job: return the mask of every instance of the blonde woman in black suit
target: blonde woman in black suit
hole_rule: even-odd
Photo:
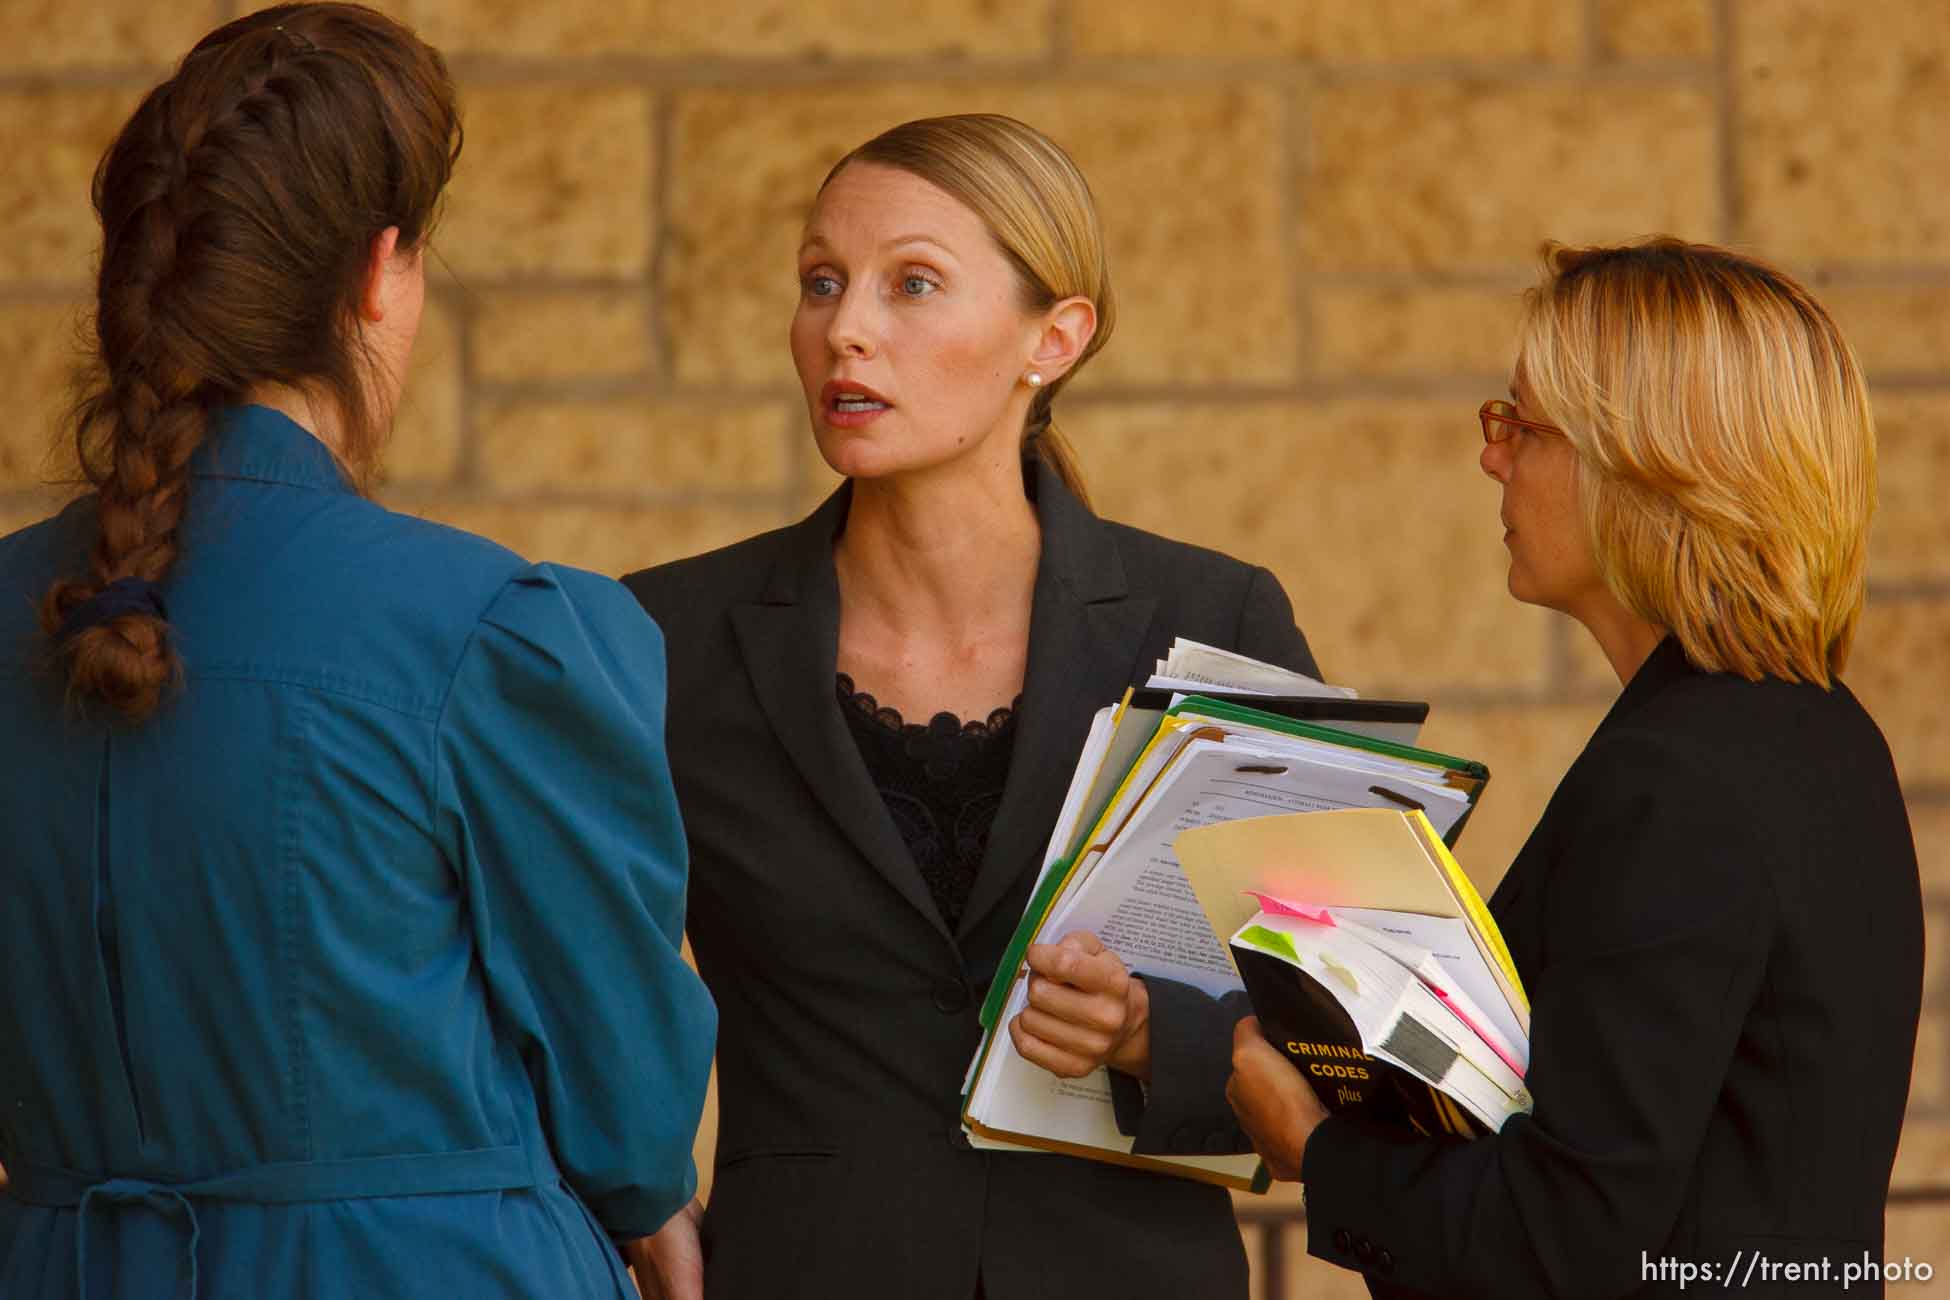
[[[1855,357],[1821,306],[1784,274],[1726,250],[1663,239],[1625,247],[1554,250],[1545,282],[1530,294],[1511,400],[1484,404],[1482,468],[1501,484],[1512,595],[1575,617],[1601,646],[1624,687],[1490,901],[1532,998],[1531,1114],[1474,1143],[1446,1147],[1323,1117],[1308,1088],[1247,1020],[1238,1026],[1232,1091],[1241,1120],[1276,1174],[1306,1183],[1312,1253],[1367,1273],[1377,1295],[1622,1297],[1717,1293],[1803,1297],[1883,1292],[1861,1265],[1883,1260],[1883,1207],[1905,1107],[1920,1003],[1922,928],[1917,862],[1897,777],[1880,731],[1841,681],[1862,603],[1867,528],[1875,497],[1875,437]]]
[[[701,1223],[711,1297],[1127,1297],[1245,1296],[1246,1264],[1227,1195],[1218,1188],[1061,1156],[972,1151],[957,1124],[962,1079],[980,1032],[976,1012],[1024,905],[1090,719],[1182,634],[1311,673],[1317,671],[1279,584],[1266,570],[1097,518],[1051,417],[1057,394],[1109,337],[1114,307],[1091,194],[1071,161],[1041,133],[1004,117],[974,116],[907,122],[854,151],[829,174],[806,223],[791,344],[820,454],[847,482],[804,523],[625,579],[666,631],[670,654],[669,748],[693,855],[688,929],[698,963],[720,1006],[720,1124],[715,1183]],[[1242,1140],[1223,1097],[1228,1027],[1196,993],[1133,976],[1086,935],[1033,953],[1041,974],[1012,1040],[1028,1058],[1070,1075],[1109,1062],[1123,1107],[1155,1145],[1200,1151]]]

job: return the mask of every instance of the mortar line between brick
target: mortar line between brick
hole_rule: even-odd
[[[725,403],[766,404],[783,400],[794,391],[785,387],[744,389],[707,384],[677,385],[641,372],[634,374],[592,375],[558,378],[483,379],[477,382],[484,399],[503,404],[594,403],[633,399],[667,401],[673,404]]]
[[[1405,270],[1318,270],[1310,276],[1319,286],[1334,288],[1367,288],[1389,291],[1468,288],[1505,290],[1519,292],[1534,282],[1535,270],[1514,265],[1509,268],[1425,268]]]
[[[19,305],[70,305],[84,308],[89,304],[90,294],[89,286],[84,282],[30,282],[0,284],[0,306]]]
[[[576,58],[472,55],[454,61],[457,78],[471,84],[489,84],[543,81],[566,84],[634,84],[661,91],[750,90],[763,92],[822,87],[896,86],[909,83],[1030,83],[1047,86],[1052,67],[1050,55],[1039,53],[1032,57],[1015,56],[993,60],[948,58],[744,61],[711,57],[692,59],[604,55]],[[1179,66],[1173,79],[1212,82],[1241,76],[1237,69],[1207,71]],[[1259,80],[1271,77],[1271,66],[1257,70]],[[1129,79],[1115,75],[1103,79],[1114,81]]]
[[[49,478],[35,484],[21,485],[0,489],[0,509],[11,511],[28,510],[53,514],[89,487],[77,478],[72,481]],[[48,428],[42,467],[47,468],[46,451],[52,449],[57,438],[66,438],[65,431]]]
[[[1931,604],[1950,600],[1950,578],[1930,578],[1899,580],[1878,580],[1872,577],[1867,581],[1867,598],[1872,601],[1891,604]]]
[[[1510,267],[1439,267],[1412,269],[1310,270],[1308,281],[1319,288],[1388,291],[1434,291],[1468,289],[1519,292],[1535,281],[1530,267],[1513,263]],[[1897,286],[1950,287],[1950,263],[1791,264],[1792,270],[1818,288]],[[638,277],[562,275],[542,272],[474,278],[476,286],[499,293],[550,293],[626,291],[642,282]],[[72,298],[87,291],[83,282],[30,281],[0,286],[0,301]]]
[[[1731,0],[1713,0],[1713,17],[1716,52],[1715,69],[1718,182],[1720,191],[1718,217],[1720,242],[1730,243],[1738,237],[1744,213],[1739,190],[1739,157],[1737,84]]]
[[[499,488],[479,484],[462,486],[421,481],[409,481],[387,486],[382,493],[383,502],[391,508],[444,504],[544,509],[573,508],[609,512],[706,507],[777,511],[778,489],[711,487],[616,489],[571,488],[547,485],[537,487]]]
[[[642,284],[642,275],[580,275],[537,272],[498,275],[471,275],[466,287],[493,292],[498,295],[529,295],[540,296],[571,293],[605,293],[626,292]],[[458,274],[450,277],[458,281]]]
[[[664,290],[668,280],[671,176],[674,172],[675,130],[671,95],[654,93],[650,97],[650,127],[653,156],[648,197],[650,247],[643,289],[643,298],[649,354],[645,359],[653,385],[668,387],[674,375],[674,365],[664,313]]]
[[[1606,42],[1602,9],[1603,0],[1584,0],[1581,9],[1583,44],[1586,62],[1594,69],[1602,67],[1613,61],[1613,55]]]
[[[1155,404],[1225,407],[1371,401],[1451,401],[1466,417],[1488,389],[1499,389],[1507,376],[1502,370],[1479,372],[1383,376],[1355,374],[1340,378],[1262,385],[1228,382],[1199,385],[1094,387],[1066,398],[1066,409],[1126,407]],[[694,381],[658,380],[641,374],[550,379],[475,380],[484,401],[572,404],[648,397],[673,402],[796,402],[801,396],[792,382]],[[1950,393],[1950,373],[1907,376],[1871,376],[1874,393]]]
[[[1396,64],[1320,63],[1318,67],[1325,84],[1353,84],[1455,81],[1492,81],[1499,86],[1509,84],[1578,87],[1591,86],[1672,86],[1702,89],[1710,85],[1710,73],[1698,60],[1651,59],[1593,64],[1575,62],[1470,60],[1462,59]]]
[[[1306,180],[1312,163],[1310,145],[1311,117],[1311,94],[1301,77],[1295,77],[1287,92],[1285,103],[1285,129],[1284,240],[1290,261],[1290,296],[1294,327],[1294,375],[1300,379],[1313,373],[1312,355],[1317,329],[1313,306],[1308,262],[1305,256]]]
[[[1912,264],[1892,263],[1869,263],[1857,264],[1837,263],[1815,264],[1801,268],[1804,274],[1819,287],[1838,286],[1885,286],[1912,287],[1919,282],[1930,287],[1950,287],[1950,262]]]
[[[475,344],[477,307],[476,297],[463,285],[457,283],[442,296],[452,315],[456,337],[458,376],[460,391],[457,416],[459,449],[455,471],[456,482],[465,485],[479,481],[482,451],[478,434],[478,368]]]
[[[1571,643],[1573,634],[1564,619],[1551,619],[1544,625],[1547,638],[1546,673],[1547,690],[1554,696],[1574,694],[1578,685],[1576,662]]]
[[[120,64],[52,68],[36,70],[21,69],[0,71],[0,93],[21,93],[34,94],[87,89],[150,88],[169,76],[172,67],[165,64],[130,63]]]
[[[786,485],[781,491],[779,504],[783,521],[790,521],[798,516],[801,506],[808,496],[816,472],[814,464],[818,454],[807,423],[807,416],[802,408],[787,404],[777,434],[785,440],[788,471]]]
[[[1899,393],[1935,392],[1950,386],[1950,371],[1898,372],[1882,372],[1870,367],[1866,368],[1867,380],[1872,396]]]
[[[1534,711],[1552,708],[1605,705],[1617,697],[1617,690],[1589,686],[1554,694],[1542,686],[1484,687],[1450,686],[1384,681],[1364,687],[1364,695],[1375,698],[1423,699],[1430,703],[1433,710],[1467,712],[1516,709]]]
[[[1049,18],[1050,62],[1055,69],[1067,69],[1076,58],[1073,0],[1052,0]]]
[[[1244,405],[1266,403],[1377,399],[1455,399],[1470,406],[1462,415],[1473,422],[1475,404],[1482,400],[1482,386],[1489,380],[1499,389],[1508,376],[1499,371],[1480,374],[1456,374],[1404,377],[1355,376],[1343,379],[1307,379],[1294,384],[1264,385],[1219,382],[1211,385],[1157,386],[1121,386],[1111,389],[1095,389],[1068,399],[1078,404],[1113,406],[1124,404],[1166,403],[1196,405]]]
[[[1487,383],[1500,387],[1506,374],[1499,372],[1403,377],[1355,377],[1344,380],[1271,385],[1225,384],[1093,389],[1065,398],[1065,408],[1130,406],[1155,403],[1226,406],[1353,400],[1453,400],[1468,408],[1459,417],[1469,421]],[[584,378],[557,380],[479,381],[483,394],[498,401],[561,402],[595,401],[654,395],[675,402],[797,402],[802,396],[792,381],[767,382],[713,381],[675,382],[653,387],[640,377]]]
[[[1279,85],[1291,76],[1297,61],[1288,57],[1082,58],[1072,54],[1057,61],[1051,57],[866,59],[742,61],[717,57],[690,59],[610,55],[582,57],[470,55],[452,60],[457,78],[467,83],[488,84],[533,81],[644,85],[657,90],[738,89],[777,91],[781,89],[941,82],[1047,85],[1052,68],[1058,66],[1084,83],[1114,86],[1137,84]],[[1299,60],[1331,84],[1493,80],[1499,84],[1710,86],[1710,72],[1697,60],[1644,60],[1593,67],[1581,63],[1464,58],[1390,64]]]

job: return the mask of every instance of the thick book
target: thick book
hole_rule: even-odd
[[[1235,947],[1234,958],[1265,1038],[1284,1054],[1330,1114],[1343,1115],[1411,1129],[1424,1135],[1477,1136],[1485,1129],[1438,1090],[1407,1071],[1367,1054],[1351,1017],[1323,986],[1272,955],[1249,947]]]
[[[1268,909],[1255,914],[1231,940],[1231,952],[1267,1038],[1285,1053],[1329,1110],[1409,1127],[1425,1135],[1471,1136],[1500,1129],[1511,1116],[1528,1112],[1532,1103],[1522,1078],[1528,1047],[1520,1035],[1512,1039],[1476,1001],[1462,980],[1435,955],[1329,910],[1311,914],[1265,899]]]
[[[1212,928],[1232,936],[1226,948],[1270,1041],[1280,1048],[1331,1112],[1355,1114],[1428,1134],[1462,1137],[1493,1130],[1532,1105],[1523,1077],[1528,1066],[1529,1003],[1496,923],[1428,818],[1419,810],[1352,808],[1252,818],[1189,828],[1176,837],[1177,858]]]

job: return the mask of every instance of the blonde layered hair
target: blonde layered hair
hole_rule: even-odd
[[[1846,662],[1863,601],[1867,530],[1875,506],[1876,446],[1872,413],[1857,360],[1826,311],[1796,282],[1772,267],[1724,249],[1662,237],[1624,246],[1583,248],[1546,245],[1546,279],[1527,293],[1520,346],[1522,384],[1544,418],[1563,429],[1577,451],[1580,497],[1600,571],[1612,592],[1638,617],[1671,630],[1694,665],[1704,670],[1829,684]]]
[[[1024,426],[1023,451],[1046,462],[1087,507],[1089,500],[1074,452],[1055,426],[1052,403],[1068,382],[1108,341],[1115,323],[1115,302],[1094,198],[1082,173],[1068,155],[1043,133],[1015,119],[995,114],[967,114],[913,120],[889,129],[839,159],[822,183],[821,192],[849,163],[869,163],[908,172],[946,192],[978,215],[1017,272],[1024,309],[1034,314],[1070,297],[1088,298],[1096,310],[1096,330],[1069,372],[1036,391]]]

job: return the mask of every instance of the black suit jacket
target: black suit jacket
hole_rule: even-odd
[[[835,697],[839,597],[830,552],[851,498],[845,487],[803,523],[624,579],[665,632],[669,666],[668,752],[693,855],[687,927],[698,965],[719,1005],[720,1123],[714,1184],[704,1223],[711,1300],[868,1296],[969,1300],[981,1275],[989,1300],[1106,1295],[1171,1299],[1246,1295],[1246,1263],[1226,1193],[1213,1186],[1056,1155],[983,1153],[969,1148],[958,1127],[959,1092],[980,1031],[976,1012],[1025,903],[1093,713],[1147,673],[1179,634],[1312,673],[1315,668],[1279,583],[1267,571],[1094,517],[1041,466],[1026,471],[1043,533],[1024,690],[1004,797],[959,928],[946,929],[860,758]],[[1166,1060],[1164,1093],[1195,1109],[1224,1111],[1223,1098],[1172,1085]]]
[[[1905,1107],[1920,1000],[1923,931],[1916,856],[1896,776],[1881,733],[1848,691],[1695,672],[1668,638],[1634,677],[1564,780],[1490,904],[1533,1000],[1532,1116],[1513,1119],[1498,1136],[1452,1147],[1398,1141],[1342,1120],[1325,1121],[1310,1141],[1304,1165],[1312,1253],[1368,1271],[1375,1290],[1505,1299],[1716,1294],[1728,1268],[1742,1296],[1839,1296],[1844,1263],[1882,1259],[1884,1201]],[[1770,1280],[1765,1264],[1830,1259],[1828,1282]],[[1683,1279],[1661,1261],[1714,1266],[1716,1285]],[[1882,1288],[1857,1282],[1848,1295],[1880,1295]]]

